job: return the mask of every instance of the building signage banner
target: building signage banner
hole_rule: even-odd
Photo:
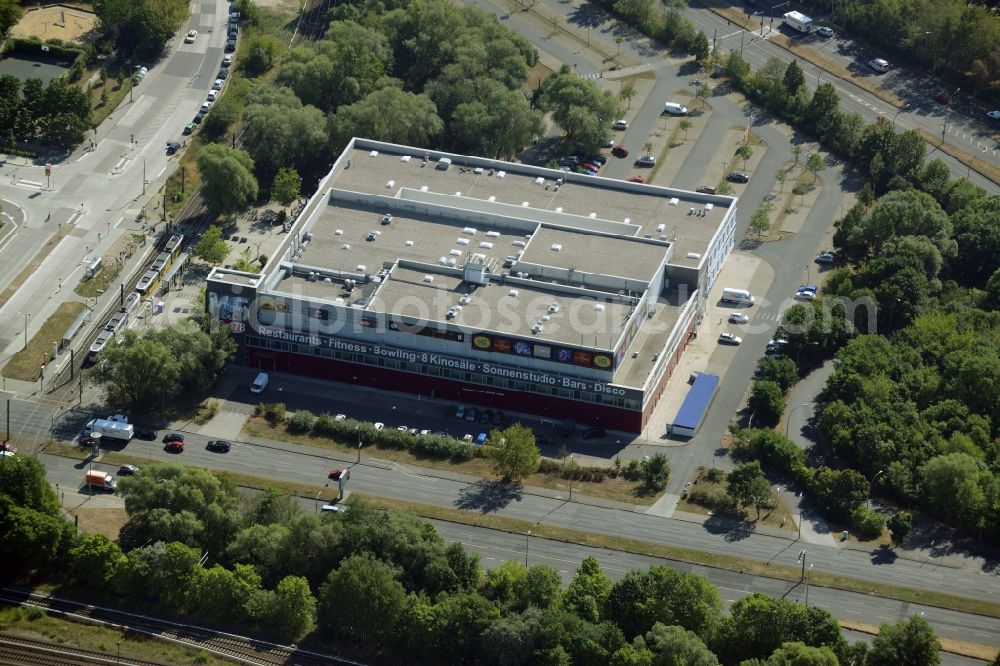
[[[403,361],[409,364],[422,364],[506,378],[531,384],[551,386],[568,390],[580,390],[642,401],[642,391],[589,380],[561,376],[542,371],[509,367],[468,359],[452,357],[442,354],[375,345],[363,342],[310,334],[296,333],[264,326],[260,326],[257,331],[262,337],[298,344]],[[527,355],[534,355],[533,348]]]
[[[523,340],[517,340],[495,335],[483,333],[478,333],[471,336],[471,346],[475,351],[486,352],[494,352],[532,357],[611,372],[616,367],[613,359],[609,354],[587,351]]]

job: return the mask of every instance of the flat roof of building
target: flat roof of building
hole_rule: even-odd
[[[432,281],[426,281],[427,273],[398,266],[378,289],[371,303],[373,310],[403,314],[422,320],[453,323],[474,330],[538,339],[558,343],[604,349],[611,349],[622,332],[633,307],[612,297],[608,300],[545,289],[544,285],[500,284],[495,281],[480,286],[464,282],[461,277],[433,274]],[[448,311],[467,295],[468,301],[450,318]],[[540,331],[531,331],[537,322],[543,323]],[[549,311],[554,303],[558,307],[553,313]]]
[[[662,263],[669,248],[666,244],[646,242],[632,238],[588,234],[549,227],[541,227],[533,236],[521,260],[530,263],[567,268],[572,267],[582,272],[628,278],[648,282]]]

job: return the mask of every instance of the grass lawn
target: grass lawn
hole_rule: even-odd
[[[92,298],[104,293],[107,289],[109,284],[117,277],[120,272],[120,265],[115,261],[109,262],[105,261],[102,266],[101,270],[95,275],[80,282],[74,289],[75,293],[86,298]]]
[[[709,477],[708,470],[703,467],[699,467],[685,493],[679,501],[677,509],[690,513],[705,515],[717,515],[743,521],[752,525],[765,525],[769,527],[793,531],[797,528],[792,515],[780,500],[772,511],[763,511],[757,519],[756,508],[750,507],[732,514],[727,514],[695,502],[690,498],[698,493],[719,490],[725,493],[726,483],[724,479],[714,481]]]
[[[28,342],[26,349],[14,354],[2,371],[3,376],[24,381],[33,381],[38,378],[41,365],[49,363],[53,342],[59,342],[68,328],[85,308],[84,303],[74,302],[65,302],[59,306],[56,312],[44,323],[42,327]]]
[[[493,476],[489,461],[481,458],[460,462],[426,456],[407,450],[380,447],[373,448],[367,446],[365,455],[404,464],[451,471],[481,477],[489,478]],[[619,476],[615,478],[606,478],[602,481],[573,481],[573,493],[643,505],[652,505],[663,492],[650,492],[641,481],[631,481]],[[252,436],[291,442],[328,449],[351,455],[357,455],[357,446],[310,434],[291,433],[286,428],[273,426],[262,417],[252,417],[245,425],[244,434]],[[538,486],[569,493],[570,481],[557,475],[536,473],[523,480],[526,485]]]

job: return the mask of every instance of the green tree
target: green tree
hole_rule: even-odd
[[[540,640],[540,611],[533,608],[521,613],[511,613],[494,621],[483,633],[479,644],[482,663],[493,664],[526,664],[532,662],[532,654]]]
[[[751,217],[747,232],[756,236],[758,239],[767,234],[771,226],[770,219],[770,215],[773,209],[773,202],[764,202],[758,208]]]
[[[252,256],[250,248],[246,248],[243,252],[241,252],[237,259],[232,265],[234,270],[252,273],[260,273],[261,266]]]
[[[59,515],[59,499],[46,478],[45,469],[39,458],[25,455],[16,455],[0,457],[0,496],[10,499],[14,505],[32,509],[55,517]]]
[[[658,622],[643,636],[639,637],[635,640],[634,647],[638,650],[648,649],[653,655],[653,666],[718,666],[719,662],[715,655],[711,652],[697,635],[678,626],[668,626]]]
[[[603,571],[597,558],[588,555],[581,563],[577,570],[573,579],[564,593],[563,602],[565,608],[579,617],[590,622],[596,622],[600,619],[601,611],[612,589],[612,582]]]
[[[685,142],[687,139],[687,133],[690,128],[692,124],[690,120],[685,118],[679,122],[678,126],[684,133]]]
[[[210,139],[216,139],[223,136],[239,118],[241,113],[241,105],[236,96],[227,90],[227,94],[217,99],[200,125],[200,131]]]
[[[79,541],[69,552],[69,574],[72,580],[85,587],[99,591],[106,591],[108,585],[114,578],[119,567],[126,563],[126,558],[119,546],[102,534],[83,536]]]
[[[798,381],[798,370],[794,360],[786,357],[781,359],[773,358],[766,358],[760,361],[758,365],[759,371],[757,374],[757,379],[763,381],[770,381],[778,384],[782,391],[786,391]]]
[[[218,144],[210,144],[199,151],[196,161],[202,177],[202,195],[212,212],[227,214],[236,213],[247,209],[251,201],[258,197],[258,183],[253,174],[254,163],[249,154],[242,150],[231,149]]]
[[[799,88],[805,84],[805,76],[802,68],[798,65],[797,60],[792,60],[786,67],[783,80],[785,88],[790,96],[794,96],[797,92]]]
[[[968,526],[977,526],[986,501],[979,464],[974,457],[966,453],[952,453],[932,458],[920,468],[921,486],[925,503],[931,511],[939,515],[949,515]]]
[[[222,239],[222,226],[212,225],[204,231],[195,246],[194,251],[195,255],[206,262],[217,265],[223,262],[229,254],[229,245]]]
[[[0,495],[0,554],[7,567],[5,575],[13,577],[28,573],[35,569],[46,570],[58,556],[65,553],[72,535],[72,528],[60,518],[25,506],[17,506],[9,495]],[[11,458],[5,456],[0,463],[0,467],[4,467]]]
[[[609,134],[610,126],[620,112],[613,94],[609,91],[602,91],[593,80],[580,78],[570,71],[568,67],[564,66],[559,72],[552,75],[543,83],[538,100],[539,107],[544,111],[551,112],[554,120],[565,132],[567,139],[578,142],[589,148],[595,148],[603,144]]]
[[[149,338],[141,338],[132,330],[126,332],[119,344],[106,347],[101,353],[101,363],[92,366],[88,371],[90,381],[105,388],[109,402],[130,409],[143,411],[162,405],[167,392],[173,394],[175,385],[180,375],[180,365],[165,345]]]
[[[751,147],[747,144],[743,144],[736,150],[735,157],[743,160],[743,168],[746,170],[747,162],[752,155],[753,151]]]
[[[703,31],[699,31],[695,37],[694,41],[690,48],[691,54],[694,56],[695,60],[702,61],[706,59],[710,54],[710,46],[709,41],[706,35]]]
[[[185,607],[189,613],[216,622],[228,621],[240,623],[248,620],[249,604],[254,595],[261,591],[261,579],[252,566],[237,564],[232,571],[219,565],[208,569],[196,567],[191,581],[186,590]]]
[[[435,105],[427,95],[407,92],[393,86],[388,86],[372,93],[354,104],[342,106],[329,118],[328,132],[335,150],[339,150],[355,135],[383,141],[415,146],[427,146],[442,133],[444,127]]]
[[[935,666],[940,663],[940,645],[931,627],[923,617],[915,616],[907,620],[900,621],[893,625],[882,623],[878,636],[873,641],[867,663],[872,666]]]
[[[748,408],[754,416],[756,422],[766,425],[775,425],[779,421],[785,406],[784,396],[780,386],[772,381],[754,381],[748,403]]]
[[[757,519],[759,519],[761,508],[773,504],[774,500],[774,493],[757,460],[737,466],[727,477],[727,494],[742,507],[754,506],[757,511]]]
[[[669,463],[665,455],[661,453],[657,453],[642,462],[642,472],[644,481],[648,487],[658,491],[663,490],[666,486],[670,473]]]
[[[117,570],[112,586],[120,595],[162,602],[178,611],[183,611],[186,594],[200,567],[199,561],[201,557],[200,551],[180,543],[167,543],[156,541],[147,546],[135,548],[127,552],[126,561]]]
[[[281,47],[276,38],[270,35],[252,36],[245,48],[245,56],[239,61],[243,74],[250,78],[258,77],[270,70]]]
[[[449,127],[450,131],[459,139],[464,150],[496,159],[513,159],[535,138],[544,134],[545,126],[541,112],[532,109],[521,90],[508,90],[498,83],[486,81],[479,86],[479,99],[461,103],[455,108]]]
[[[524,599],[525,605],[545,609],[558,606],[561,598],[561,580],[558,570],[548,565],[532,565],[527,571],[525,582]]]
[[[301,191],[301,178],[295,169],[290,167],[286,167],[279,170],[274,179],[271,190],[272,198],[280,203],[284,206],[287,206],[300,197]]]
[[[715,637],[716,653],[726,663],[738,663],[749,658],[765,659],[784,644],[790,642],[800,642],[813,647],[827,646],[836,653],[843,649],[846,643],[836,619],[826,610],[814,607],[807,608],[790,600],[774,598],[758,593],[738,600],[731,607],[729,617],[725,619]]]
[[[766,662],[766,666],[839,666],[840,662],[837,656],[830,648],[825,646],[817,647],[808,646],[801,642],[790,642],[784,644],[774,652]]]
[[[245,126],[245,141],[257,175],[264,182],[272,181],[282,168],[292,167],[302,174],[315,173],[326,167],[327,151],[326,118],[318,108],[311,106],[303,106],[287,88],[272,89],[263,88],[252,95],[244,112]]]
[[[509,607],[515,604],[524,594],[527,583],[527,568],[519,562],[514,560],[508,560],[486,572],[486,582],[484,590],[484,595],[502,607]]]
[[[120,479],[118,490],[125,500],[125,508],[129,518],[122,528],[119,540],[124,548],[133,548],[154,539],[183,541],[202,552],[206,550],[215,557],[221,557],[236,531],[239,521],[236,505],[237,490],[231,481],[223,481],[205,469],[185,467],[179,464],[144,466],[133,476]]]
[[[622,86],[619,95],[620,99],[626,100],[627,105],[626,109],[630,109],[631,100],[637,93],[634,82],[630,81],[626,81]]]
[[[249,602],[252,616],[258,625],[268,633],[285,642],[295,642],[311,631],[313,627],[317,604],[306,579],[298,576],[291,575],[281,579],[274,590],[257,593]]]
[[[319,590],[318,601],[318,615],[320,624],[333,634],[354,637],[360,640],[377,644],[393,639],[401,626],[407,603],[406,591],[397,579],[398,572],[396,568],[366,553],[348,557],[332,572]]]
[[[805,167],[813,174],[813,182],[816,182],[818,177],[818,173],[826,168],[826,162],[822,155],[818,153],[814,153],[809,156]]]
[[[493,471],[504,481],[518,481],[536,472],[540,464],[541,456],[532,430],[518,423],[504,430],[493,430],[490,434],[487,444],[487,454],[491,461]]]
[[[23,15],[23,10],[19,3],[15,0],[0,0],[0,36],[6,35],[9,29],[18,23]]]

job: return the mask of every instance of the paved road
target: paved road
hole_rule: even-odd
[[[579,504],[540,490],[537,494],[507,491],[490,484],[464,478],[431,477],[418,468],[406,468],[374,458],[355,468],[351,483],[351,490],[385,497],[496,514],[542,524],[554,525],[735,556],[793,566],[801,546],[786,538],[736,529],[711,521],[704,523],[648,515],[628,505],[600,502],[601,506]],[[320,485],[326,483],[326,470],[353,461],[350,456],[314,448],[260,440],[256,443],[237,443],[229,455],[209,453],[203,448],[209,437],[189,433],[187,450],[181,455],[166,454],[159,443],[131,441],[123,452],[152,460],[179,460],[190,464],[259,476],[263,474],[290,481]],[[939,566],[926,559],[897,559],[881,550],[864,551],[812,544],[805,546],[817,571],[838,573],[862,579],[936,590],[962,596],[994,600],[1000,592],[1000,576],[976,570]]]
[[[480,553],[484,567],[492,568],[508,560],[526,561],[530,564],[547,564],[559,571],[564,583],[568,583],[582,560],[589,556],[597,557],[610,577],[617,580],[632,569],[644,569],[653,564],[663,564],[683,571],[702,575],[719,588],[720,595],[726,605],[757,592],[806,603],[806,585],[710,568],[684,564],[638,554],[583,546],[547,539],[443,521],[431,521],[446,541],[461,543],[468,551]],[[1000,620],[825,588],[811,585],[808,591],[808,603],[825,608],[839,618],[875,625],[885,622],[893,622],[923,612],[939,636],[1000,646]],[[80,486],[83,471],[90,466],[68,458],[43,455],[50,482],[60,486],[65,507],[93,504],[108,504],[108,496],[100,492],[91,498]],[[303,497],[302,506],[305,511],[316,511],[316,501]],[[117,466],[97,464],[95,468],[115,473]],[[853,640],[871,638],[859,633]],[[973,660],[944,663],[980,663]]]
[[[159,181],[177,161],[165,153],[166,142],[180,140],[183,126],[191,121],[213,83],[222,59],[228,10],[226,0],[212,0],[194,5],[195,12],[168,47],[169,57],[151,69],[148,77],[134,89],[133,101],[126,100],[88,139],[96,137],[96,148],[91,151],[89,142],[62,160],[53,158],[51,183],[46,177],[43,165],[14,157],[0,164],[0,199],[23,206],[24,220],[16,236],[0,250],[0,292],[5,288],[59,229],[70,230],[35,273],[0,310],[0,357],[18,350],[15,338],[24,331],[25,313],[30,314],[29,338],[42,324],[61,299],[55,296],[64,284],[68,290],[80,279],[87,258],[99,257],[127,227],[138,228],[134,222],[140,209],[148,204],[147,214],[156,221],[160,213],[153,208]],[[183,37],[190,27],[200,30],[195,44],[183,44]]]

